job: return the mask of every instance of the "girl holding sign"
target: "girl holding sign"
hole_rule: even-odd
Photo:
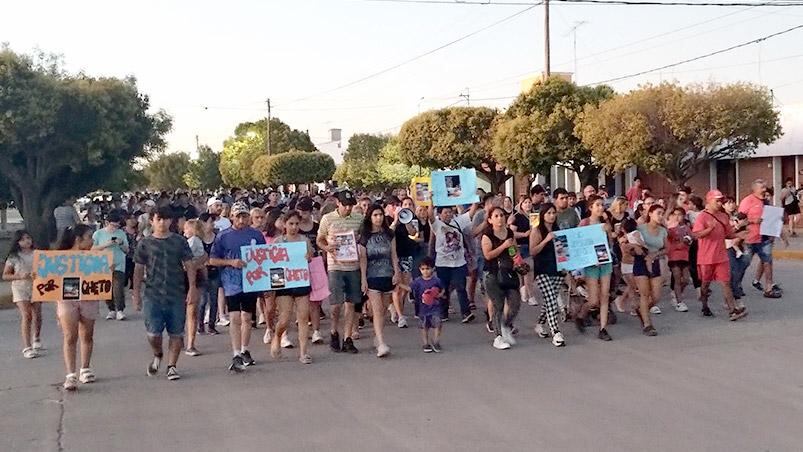
[[[286,337],[286,332],[291,314],[295,305],[296,317],[299,333],[299,361],[304,364],[312,364],[312,357],[307,353],[308,345],[309,319],[310,307],[309,296],[311,292],[311,286],[302,287],[279,290],[275,292],[275,301],[279,309],[279,317],[271,343],[271,355],[275,358],[281,357],[281,347]],[[301,220],[300,214],[296,211],[291,211],[284,216],[284,234],[277,236],[272,243],[284,243],[299,242],[306,243],[307,250],[306,255],[307,262],[312,258],[312,247],[308,238],[300,233],[299,225]]]
[[[554,346],[561,347],[565,345],[565,341],[559,326],[559,320],[560,316],[558,300],[561,285],[565,277],[558,271],[555,253],[554,236],[553,232],[556,228],[557,211],[554,205],[550,203],[541,204],[539,216],[540,221],[537,227],[532,229],[529,240],[529,250],[533,257],[535,280],[545,299],[534,332],[541,338],[548,338],[551,334],[553,338],[552,342]],[[549,333],[544,326],[547,322],[549,327]]]
[[[8,255],[2,275],[4,281],[12,281],[12,300],[19,310],[21,319],[21,333],[23,345],[23,356],[30,359],[38,356],[42,347],[40,337],[42,321],[41,312],[41,303],[31,303],[33,286],[33,243],[32,238],[26,230],[18,230],[14,234],[11,250]],[[31,331],[34,330],[33,341]]]
[[[57,313],[63,335],[63,348],[64,360],[67,373],[63,387],[67,390],[76,390],[79,381],[84,384],[94,382],[96,378],[90,365],[94,342],[94,325],[100,309],[99,301],[60,300],[57,304]],[[83,251],[93,249],[93,230],[89,225],[80,224],[66,229],[58,246],[58,250],[68,250]],[[80,337],[81,365],[79,376],[75,374],[76,360],[76,346]]]
[[[612,269],[612,263],[604,263],[590,266],[583,269],[588,294],[587,300],[582,306],[575,320],[577,327],[582,333],[585,329],[586,319],[592,308],[599,307],[600,311],[600,329],[598,333],[598,338],[604,341],[610,341],[611,337],[607,331],[609,308],[609,297]],[[604,213],[605,209],[603,199],[595,195],[590,195],[587,200],[587,206],[591,215],[580,222],[579,226],[587,226],[601,223],[609,238],[612,233],[610,224],[605,221]]]

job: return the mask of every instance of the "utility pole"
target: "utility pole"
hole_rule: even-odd
[[[196,134],[195,138],[196,144],[196,151],[199,155],[200,146],[199,145],[199,135]]]
[[[465,91],[465,93],[462,93],[458,96],[463,98],[466,100],[467,106],[470,106],[470,94],[469,87],[467,87]]]
[[[544,34],[545,32],[544,51],[545,60],[544,73],[545,77],[549,77],[551,73],[550,64],[550,31],[549,8],[549,0],[544,0],[545,11],[544,18]]]
[[[267,155],[270,156],[271,154],[271,128],[270,124],[271,120],[271,102],[269,97],[266,102],[267,104],[267,124],[266,129],[267,127],[266,133],[267,131],[266,140],[266,145]]]
[[[573,48],[574,70],[574,82],[578,84],[578,79],[577,75],[578,71],[577,58],[577,29],[583,25],[587,24],[587,21],[576,21],[572,27],[569,32],[573,35]]]

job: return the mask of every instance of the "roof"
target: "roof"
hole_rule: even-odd
[[[795,104],[782,107],[780,110],[780,119],[783,135],[777,140],[771,144],[767,145],[760,145],[752,157],[767,157],[782,156],[803,155],[803,104]]]

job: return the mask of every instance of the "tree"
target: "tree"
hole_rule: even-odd
[[[240,123],[235,129],[235,135],[225,140],[220,159],[220,172],[224,183],[231,186],[250,186],[258,183],[251,178],[253,165],[256,159],[263,155],[267,155],[266,140],[267,135],[266,126],[266,118],[258,121]],[[271,118],[271,156],[294,150],[308,152],[317,151],[308,134],[292,128],[277,118]]]
[[[191,157],[185,152],[178,152],[176,153],[164,153],[157,156],[147,163],[144,169],[144,172],[147,179],[149,188],[160,190],[174,190],[188,187],[185,181],[185,176],[189,173],[191,166]]]
[[[472,167],[488,177],[493,191],[497,191],[511,175],[492,155],[492,130],[497,115],[496,111],[485,107],[451,107],[438,110],[434,110],[419,114],[406,122],[401,128],[399,139],[404,160],[407,164],[433,168],[445,168]]]
[[[170,119],[164,111],[149,115],[150,103],[148,97],[138,91],[135,79],[96,78],[81,74],[72,75],[64,72],[59,58],[42,54],[33,57],[17,54],[5,47],[0,50],[0,171],[8,181],[11,193],[38,247],[48,246],[53,223],[53,209],[71,196],[78,196],[110,184],[110,179],[122,173],[119,168],[132,168],[136,160],[160,151],[164,146],[163,135],[172,128]]]
[[[744,83],[728,85],[694,85],[683,87],[668,82],[655,86],[649,85],[585,110],[577,130],[584,143],[591,148],[595,159],[611,171],[621,171],[632,165],[661,174],[675,186],[682,185],[700,170],[703,164],[711,160],[748,157],[761,144],[770,144],[782,135],[778,113],[774,110],[770,93],[767,89]]]
[[[591,151],[575,132],[576,121],[587,105],[597,105],[602,101],[613,97],[614,93],[610,87],[603,85],[592,87],[582,87],[557,77],[552,77],[543,82],[536,83],[529,92],[520,94],[507,111],[497,126],[494,138],[493,152],[498,160],[516,173],[533,174],[537,173],[546,174],[553,165],[565,166],[575,172],[583,184],[595,184],[602,168],[592,157]]]
[[[394,137],[366,134],[357,134],[350,138],[348,147],[344,155],[344,162],[338,166],[333,178],[340,183],[344,183],[351,187],[357,187],[369,190],[382,190],[408,186],[412,177],[419,174],[420,170],[419,166],[411,166],[404,162],[401,155],[401,148],[398,140]]]
[[[289,151],[289,152],[269,156],[265,155],[261,156],[254,161],[252,178],[265,186],[272,186],[330,181],[335,170],[335,164],[333,158],[327,154],[316,152]]]
[[[189,171],[184,176],[184,181],[187,186],[192,189],[213,190],[220,188],[223,184],[222,177],[220,171],[220,154],[216,153],[208,145],[201,145],[198,151],[199,153],[198,158],[190,163]]]

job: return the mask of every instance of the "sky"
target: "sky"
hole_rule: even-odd
[[[504,109],[520,91],[521,80],[544,70],[544,7],[489,5],[396,3],[359,0],[171,0],[130,2],[6,0],[2,6],[3,22],[0,39],[17,52],[29,53],[37,49],[63,56],[67,70],[96,76],[137,77],[139,89],[150,97],[152,109],[165,109],[174,119],[174,128],[168,137],[169,151],[195,152],[196,139],[218,151],[240,122],[257,120],[266,116],[266,98],[271,98],[272,114],[294,128],[308,131],[314,141],[340,161],[339,151],[326,145],[331,127],[343,129],[344,139],[355,133],[395,133],[408,118],[428,109],[470,104]],[[590,84],[671,64],[723,49],[803,24],[803,7],[693,7],[550,4],[552,72],[575,72],[577,83]],[[751,82],[772,88],[778,108],[803,103],[803,28],[781,36],[698,61],[610,83],[617,92],[626,92],[644,83]],[[353,83],[430,51],[434,52],[364,81]],[[459,42],[434,50],[470,34]]]

